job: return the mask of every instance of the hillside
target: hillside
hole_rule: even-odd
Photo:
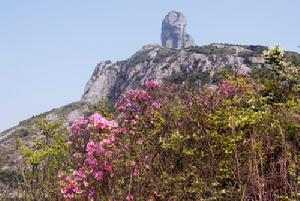
[[[179,33],[184,33],[176,43],[170,39],[168,34],[161,34],[165,41],[161,45],[155,44],[146,45],[132,56],[128,59],[114,63],[108,60],[99,62],[86,86],[82,96],[81,101],[72,103],[52,110],[22,121],[16,126],[0,133],[0,152],[1,156],[0,161],[0,182],[7,183],[7,178],[14,174],[18,160],[20,157],[15,149],[15,138],[20,137],[27,145],[31,145],[35,138],[40,138],[40,133],[34,124],[39,120],[45,118],[49,120],[62,120],[67,127],[81,116],[91,115],[90,106],[101,100],[108,100],[111,106],[114,104],[121,94],[131,89],[136,89],[143,82],[149,80],[155,80],[159,83],[167,82],[174,83],[179,83],[188,82],[198,86],[206,86],[209,88],[213,88],[217,86],[225,71],[234,72],[238,69],[248,72],[262,72],[270,67],[264,60],[262,56],[263,52],[267,47],[256,45],[244,45],[222,44],[217,43],[201,46],[196,46],[190,35],[183,32]],[[286,59],[296,64],[300,64],[300,54],[293,52],[286,52]],[[171,29],[164,22],[164,26],[167,27],[169,32],[177,32]],[[176,23],[171,21],[167,23]]]
[[[193,75],[194,82],[204,82],[208,84],[216,84],[218,77],[218,73],[226,69],[233,70],[241,67],[247,69],[260,68],[264,66],[261,54],[267,47],[259,46],[250,46],[219,44],[212,44],[205,46],[195,46],[182,49],[167,48],[157,45],[146,45],[129,59],[113,63],[110,61],[105,61],[101,62],[96,66],[91,78],[86,85],[84,93],[80,102],[70,104],[41,114],[26,120],[20,122],[19,125],[4,131],[0,135],[0,141],[5,142],[20,133],[22,138],[22,131],[26,133],[32,134],[33,125],[35,121],[41,118],[46,118],[52,120],[57,119],[61,119],[67,122],[71,122],[88,112],[87,104],[96,102],[103,99],[107,99],[114,101],[119,97],[121,93],[127,90],[136,88],[143,80],[154,79],[159,81],[168,80],[174,82],[181,82],[187,79],[187,75]],[[294,53],[290,53],[293,57],[295,61],[300,60],[300,55]]]
[[[46,118],[50,120],[63,120],[67,126],[76,119],[89,113],[88,105],[95,103],[102,99],[109,99],[112,105],[115,100],[124,92],[130,89],[134,89],[143,81],[151,79],[159,80],[159,82],[166,81],[177,83],[181,83],[188,79],[196,84],[205,84],[214,87],[222,76],[223,71],[228,70],[233,71],[238,68],[242,68],[249,71],[266,67],[261,56],[266,47],[253,45],[248,46],[242,45],[216,44],[202,46],[195,46],[182,49],[165,48],[158,45],[146,45],[129,59],[113,63],[109,61],[100,62],[96,67],[90,79],[87,84],[81,101],[57,108],[20,122],[19,125],[4,131],[0,135],[1,150],[1,155],[8,158],[1,163],[3,171],[12,165],[11,161],[18,157],[14,150],[15,137],[18,136],[29,142],[38,136],[38,134],[35,128],[35,124],[39,119]],[[287,52],[288,59],[296,63],[300,64],[300,55],[293,52]]]

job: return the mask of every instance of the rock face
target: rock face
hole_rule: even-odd
[[[116,81],[117,77],[117,73],[119,70],[117,66],[112,66],[112,65],[111,61],[107,60],[108,61],[103,61],[101,62],[96,66],[94,71],[90,79],[86,85],[83,96],[82,95],[82,100],[89,100],[89,102],[96,102],[97,100],[101,100],[108,97],[110,91],[114,85]]]
[[[251,71],[251,68],[264,65],[261,55],[265,47],[259,46],[241,46],[235,45],[213,44],[205,46],[195,46],[182,49],[175,49],[162,47],[156,44],[150,44],[145,46],[130,58],[126,60],[113,63],[106,61],[97,65],[91,78],[87,83],[84,94],[82,97],[82,102],[89,102],[93,103],[99,100],[108,99],[115,101],[125,90],[135,89],[143,80],[154,79],[161,82],[165,79],[181,80],[185,79],[189,73],[193,74],[197,78],[196,83],[215,84],[217,73],[225,69],[234,70],[241,68]]]
[[[179,12],[173,11],[169,13],[168,13],[164,19],[162,23],[162,29],[161,36],[162,46],[168,48],[176,48],[180,49],[195,45],[193,38],[188,34],[186,32],[187,21],[183,14]]]
[[[229,69],[234,70],[241,68],[246,71],[250,71],[254,68],[264,67],[264,62],[260,54],[267,48],[262,46],[246,46],[222,44],[214,44],[203,46],[194,46],[183,49],[178,49],[166,48],[156,44],[150,44],[145,46],[137,52],[129,59],[113,63],[110,61],[101,61],[96,67],[90,79],[87,83],[80,102],[76,102],[53,110],[24,121],[17,126],[0,133],[0,145],[11,146],[8,144],[13,143],[14,138],[20,130],[25,129],[34,134],[36,133],[31,131],[34,129],[34,123],[37,119],[46,118],[50,120],[59,119],[64,119],[67,125],[79,117],[89,113],[88,105],[104,99],[108,99],[114,102],[124,92],[128,90],[137,88],[142,81],[154,79],[160,82],[167,80],[173,82],[181,82],[186,80],[188,75],[192,75],[194,83],[204,83],[212,86],[218,83],[218,73]]]

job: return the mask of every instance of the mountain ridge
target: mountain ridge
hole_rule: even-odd
[[[217,71],[227,68],[234,70],[241,67],[246,68],[251,68],[264,65],[261,53],[268,47],[257,45],[239,45],[216,43],[202,46],[194,46],[182,49],[166,48],[156,44],[148,44],[134,54],[129,59],[113,62],[109,60],[101,61],[97,64],[91,77],[87,83],[83,94],[81,100],[40,114],[26,120],[22,121],[17,125],[11,128],[6,129],[0,133],[0,142],[13,131],[20,129],[26,122],[30,122],[42,117],[49,119],[65,119],[74,120],[88,111],[87,105],[95,103],[100,100],[108,99],[114,101],[121,95],[121,93],[127,90],[136,88],[140,82],[149,79],[155,79],[161,82],[169,77],[176,76],[184,71],[191,72],[191,70],[198,70],[199,76],[208,72],[213,73],[213,69]],[[300,63],[300,56],[297,52],[287,52],[287,54],[294,63]],[[59,111],[63,111],[63,108],[72,108],[69,114],[58,115]],[[108,85],[103,85],[98,81],[102,79],[107,79]],[[110,73],[115,72],[113,79],[106,73]],[[76,107],[71,107],[75,105],[81,105],[85,108]],[[127,80],[123,78],[127,76]],[[194,67],[197,63],[197,68]],[[194,66],[193,69],[189,67]]]

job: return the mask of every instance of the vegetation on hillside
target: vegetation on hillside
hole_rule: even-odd
[[[24,159],[20,172],[23,178],[19,180],[19,185],[14,197],[20,200],[124,200],[164,200],[168,201],[195,200],[209,201],[214,200],[263,200],[300,200],[300,93],[300,68],[294,64],[286,61],[282,50],[277,46],[264,52],[265,61],[271,67],[263,72],[258,70],[251,75],[239,69],[233,74],[227,73],[220,81],[215,90],[201,85],[191,85],[195,77],[203,75],[184,75],[191,81],[161,84],[151,80],[143,82],[139,90],[131,90],[122,95],[115,106],[116,112],[114,116],[105,107],[106,103],[96,105],[92,107],[95,113],[90,116],[78,119],[69,129],[65,129],[60,123],[43,121],[39,127],[44,137],[38,140],[30,147],[23,146],[18,140],[17,147]]]

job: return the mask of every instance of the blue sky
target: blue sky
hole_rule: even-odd
[[[95,65],[101,60],[119,60],[126,59],[147,43],[160,43],[161,20],[171,10],[182,11],[188,20],[188,31],[194,38],[199,46],[215,42],[239,44],[259,44],[269,46],[278,43],[285,49],[299,52],[300,38],[300,0],[185,0],[109,0],[105,1],[97,0],[84,1],[80,0],[46,0],[40,1],[0,0],[0,91],[1,95],[0,104],[0,130],[16,125],[19,121],[48,110],[79,100],[85,85],[92,73]]]

